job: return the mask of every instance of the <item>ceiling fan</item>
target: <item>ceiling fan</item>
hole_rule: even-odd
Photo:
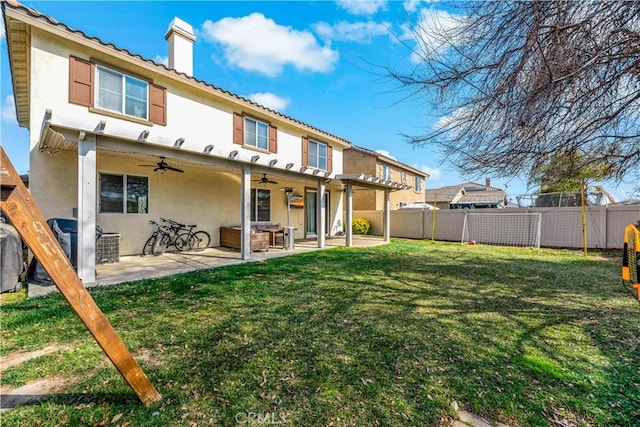
[[[154,171],[161,171],[168,170],[177,172],[181,173],[185,172],[183,170],[173,167],[169,165],[165,162],[165,157],[163,156],[159,156],[160,160],[157,164],[153,165],[140,165],[138,166],[147,167],[154,167]]]
[[[273,184],[277,184],[277,182],[275,181],[269,180],[266,173],[264,173],[262,178],[256,180],[252,180],[255,182],[259,182],[263,184],[267,184],[268,183]]]

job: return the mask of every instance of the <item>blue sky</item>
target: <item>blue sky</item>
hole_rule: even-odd
[[[400,134],[417,135],[442,119],[419,100],[406,100],[406,93],[397,91],[397,85],[380,75],[386,65],[399,68],[412,65],[411,47],[417,45],[405,28],[408,21],[441,19],[446,25],[447,12],[439,1],[174,1],[82,1],[25,1],[21,3],[85,33],[158,62],[166,61],[168,47],[163,35],[175,15],[194,26],[197,38],[194,48],[194,76],[226,90],[248,98],[371,150],[378,151],[430,174],[425,187],[432,188],[460,183],[472,179],[456,174],[431,148],[412,148]],[[28,171],[28,133],[16,124],[6,44],[2,30],[1,51],[1,87],[2,115],[1,128],[2,144],[20,173]],[[518,178],[502,179],[491,177],[493,186],[505,189],[511,198],[527,192],[526,182]],[[631,191],[631,184],[623,184],[618,187],[607,187],[618,200]],[[484,177],[475,180],[484,184]]]

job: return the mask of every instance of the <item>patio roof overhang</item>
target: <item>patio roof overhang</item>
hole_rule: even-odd
[[[141,126],[139,133],[115,128],[109,128],[105,120],[90,124],[73,118],[54,115],[51,110],[47,110],[41,128],[38,149],[43,152],[54,154],[60,151],[77,151],[79,142],[90,136],[95,136],[98,148],[116,152],[133,153],[148,156],[165,156],[185,162],[209,166],[240,170],[246,165],[250,165],[252,173],[268,173],[296,180],[317,183],[319,179],[329,181],[336,178],[335,174],[329,172],[290,163],[283,164],[275,159],[267,159],[261,160],[260,156],[249,154],[242,154],[237,150],[231,150],[225,155],[213,152],[206,147],[200,152],[182,148],[178,142],[165,137],[149,138],[148,132]]]
[[[412,188],[412,186],[397,182],[359,173],[351,173],[349,174],[340,174],[335,176],[335,179],[341,180],[345,183],[350,183],[355,187],[379,190],[388,190],[393,191],[404,190],[408,190]]]

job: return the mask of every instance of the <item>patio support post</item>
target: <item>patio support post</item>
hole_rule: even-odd
[[[384,200],[383,221],[383,225],[384,231],[383,229],[384,241],[386,242],[390,241],[390,190],[384,190]]]
[[[317,212],[316,225],[317,223],[317,248],[325,248],[326,223],[325,225],[326,214],[325,195],[326,188],[324,179],[319,179],[318,182],[317,201],[316,203],[318,207]]]
[[[241,183],[241,257],[243,260],[247,260],[251,259],[251,249],[250,238],[251,226],[250,222],[251,206],[251,168],[249,164],[243,165]]]
[[[81,135],[78,141],[78,164],[77,229],[77,272],[79,277],[85,284],[95,282],[96,278],[95,268],[96,248],[96,194],[98,187],[96,181],[96,135]]]
[[[346,207],[345,230],[346,241],[345,244],[348,247],[352,247],[353,245],[352,227],[353,215],[353,191],[351,181],[347,181],[346,188]]]

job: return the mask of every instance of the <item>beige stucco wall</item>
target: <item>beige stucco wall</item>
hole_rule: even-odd
[[[178,138],[184,138],[183,150],[201,153],[207,145],[213,144],[215,149],[210,153],[226,157],[232,150],[239,150],[238,159],[247,161],[256,154],[260,155],[259,163],[264,165],[277,158],[279,168],[290,162],[301,167],[302,157],[301,137],[307,133],[286,124],[274,123],[278,128],[278,154],[232,144],[233,111],[244,111],[243,108],[213,97],[188,85],[171,80],[160,74],[153,74],[142,68],[72,43],[50,37],[38,29],[32,29],[31,67],[31,104],[30,111],[31,148],[37,143],[45,110],[51,109],[55,118],[63,118],[91,130],[102,120],[106,120],[108,132],[115,132],[136,139],[144,129],[149,131],[148,142],[171,148]],[[167,88],[167,126],[145,125],[114,117],[91,112],[85,107],[68,103],[69,82],[68,77],[70,55],[102,62],[117,69],[139,75]],[[343,155],[341,147],[333,146],[333,173],[342,174]]]
[[[370,155],[351,149],[343,151],[344,161],[344,173],[361,173],[378,177],[383,177],[383,165],[390,167],[390,180],[396,182],[400,182],[414,187],[414,180],[416,175],[410,171],[406,170],[406,179],[403,183],[402,176],[402,169],[395,165],[384,162]],[[384,191],[379,191],[356,188],[353,195],[353,200],[354,210],[382,210],[384,207]],[[425,181],[423,178],[422,183],[422,191],[416,192],[413,188],[409,190],[399,190],[390,193],[390,208],[394,210],[399,208],[400,202],[408,203],[421,202],[425,202]]]
[[[182,150],[200,153],[206,145],[215,144],[214,153],[225,157],[231,150],[240,150],[239,159],[248,160],[257,152],[232,143],[232,113],[240,108],[206,95],[185,84],[177,83],[160,75],[152,75],[144,69],[68,41],[54,38],[35,27],[32,32],[30,64],[31,68],[30,97],[30,181],[32,196],[47,218],[56,217],[71,218],[78,203],[77,151],[63,151],[56,153],[40,152],[38,146],[42,122],[47,109],[53,110],[53,118],[64,118],[65,122],[77,124],[77,129],[92,129],[102,120],[106,121],[108,131],[134,139],[144,130],[149,130],[148,141],[160,147],[171,147],[177,138],[186,138]],[[124,153],[115,153],[101,149],[99,138],[95,181],[97,193],[100,172],[149,176],[149,214],[102,214],[96,205],[96,224],[108,232],[121,233],[121,255],[138,254],[151,231],[150,219],[157,220],[162,217],[197,225],[211,234],[213,246],[219,244],[219,227],[223,225],[235,225],[240,223],[240,170],[191,164],[183,165],[173,159],[170,164],[186,169],[184,174],[167,172],[160,174],[138,165],[145,162]],[[124,71],[140,74],[167,88],[167,126],[146,125],[91,112],[85,107],[68,103],[68,90],[69,55],[105,62]],[[276,157],[280,168],[289,163],[300,166],[302,158],[301,149],[302,131],[286,124],[276,124],[278,128],[278,154],[272,154],[261,151],[259,163],[264,165]],[[286,205],[284,192],[279,189],[286,186],[303,188],[316,178],[305,177],[305,183],[277,178],[278,184],[267,187],[271,190],[271,222],[286,225]],[[342,218],[342,199],[338,182],[326,189],[331,192],[330,229],[333,230]],[[291,221],[296,230],[296,238],[304,237],[304,210],[292,210]],[[335,147],[333,153],[333,173],[342,173],[342,147]]]
[[[149,212],[144,214],[101,213],[96,205],[96,224],[102,227],[105,232],[113,232],[121,234],[120,255],[139,254],[152,229],[149,220],[157,221],[161,218],[170,218],[186,224],[197,224],[199,229],[209,232],[214,246],[219,244],[219,226],[240,225],[240,183],[241,175],[239,170],[206,168],[190,165],[185,173],[166,172],[161,174],[140,166],[140,161],[99,151],[97,158],[97,170],[96,183],[100,173],[125,174],[148,177],[149,187]],[[36,151],[32,157],[46,164],[47,190],[37,193],[37,200],[46,218],[59,217],[72,219],[73,209],[77,207],[77,158],[74,152],[63,151],[54,156]],[[279,223],[284,227],[287,221],[286,196],[280,188],[289,186],[302,188],[299,183],[278,178],[278,185],[256,186],[271,191],[271,223]],[[331,235],[339,231],[337,223],[343,224],[342,213],[342,194],[337,187],[329,187],[330,196],[329,223]],[[291,209],[291,226],[296,228],[296,239],[304,238],[305,209]],[[187,169],[184,165],[177,163],[174,165]]]

